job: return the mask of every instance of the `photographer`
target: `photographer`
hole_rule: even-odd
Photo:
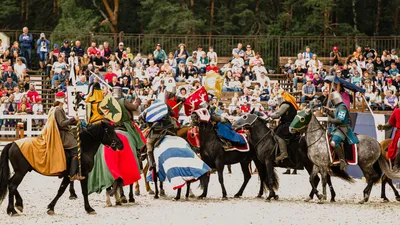
[[[46,64],[47,56],[50,50],[49,48],[50,44],[50,41],[46,39],[45,34],[41,32],[40,37],[37,41],[37,53],[39,56],[40,68],[43,70]]]

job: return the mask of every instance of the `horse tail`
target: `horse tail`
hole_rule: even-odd
[[[333,176],[337,177],[347,182],[351,183],[355,183],[355,181],[351,176],[350,178],[349,174],[344,171],[339,168],[341,167],[335,166],[333,167],[331,167],[331,171],[330,175]]]
[[[398,171],[396,172],[391,170],[389,165],[387,159],[381,154],[378,160],[380,169],[381,169],[384,174],[391,179],[397,180],[400,179],[400,172]]]
[[[199,187],[201,190],[205,190],[204,189],[207,184],[207,180],[209,175],[210,174],[207,173],[203,174],[203,175],[199,177],[199,181],[200,185],[199,183]]]
[[[10,176],[9,159],[9,150],[11,147],[13,143],[8,143],[3,149],[0,158],[0,204],[1,204],[5,197],[7,193],[8,185]]]
[[[279,177],[276,170],[275,168],[272,176],[273,184],[273,188],[274,190],[278,190],[279,188]]]

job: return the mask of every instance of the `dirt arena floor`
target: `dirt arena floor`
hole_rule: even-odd
[[[333,182],[337,195],[336,203],[317,204],[317,199],[307,203],[303,201],[308,195],[310,188],[307,171],[299,171],[299,175],[282,175],[283,169],[277,169],[280,179],[279,200],[267,202],[263,199],[255,199],[259,186],[258,175],[253,175],[241,199],[232,198],[239,188],[243,179],[239,165],[232,166],[233,174],[229,174],[225,171],[225,182],[228,193],[229,199],[225,201],[220,200],[221,192],[216,173],[211,176],[209,195],[206,200],[191,199],[188,201],[182,200],[178,202],[171,201],[175,193],[167,183],[166,186],[167,197],[156,200],[145,192],[143,183],[141,183],[141,195],[136,197],[136,203],[131,203],[105,208],[105,193],[89,195],[90,204],[96,211],[98,215],[87,215],[84,209],[80,186],[75,184],[78,195],[78,200],[68,200],[69,193],[65,193],[58,203],[55,209],[56,214],[52,216],[46,215],[46,207],[55,195],[61,180],[42,176],[35,173],[28,174],[19,189],[24,201],[24,212],[16,217],[10,217],[6,215],[6,206],[8,198],[0,205],[0,224],[104,224],[171,225],[183,224],[188,225],[211,225],[286,224],[400,224],[400,202],[396,202],[392,191],[388,190],[387,195],[391,202],[383,204],[380,198],[380,183],[374,186],[369,202],[363,205],[357,204],[362,198],[362,192],[366,184],[360,179],[354,184],[349,184],[335,178]],[[193,186],[195,195],[199,195],[201,191],[196,182]],[[130,190],[126,186],[124,191]],[[111,200],[115,205],[115,199]]]

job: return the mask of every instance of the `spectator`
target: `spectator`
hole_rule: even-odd
[[[116,77],[112,77],[112,81],[108,83],[111,87],[121,87],[120,83],[118,82],[118,78]]]
[[[60,53],[65,53],[65,58],[68,58],[69,57],[71,52],[71,47],[70,49],[68,40],[64,40],[63,42],[63,46],[60,49]]]
[[[332,52],[330,52],[330,64],[331,66],[335,64],[337,64],[342,65],[341,60],[341,54],[338,50],[338,47],[336,46],[334,46],[332,50]]]
[[[369,45],[366,45],[364,48],[364,58],[369,59],[367,58],[372,58],[374,61],[377,57],[377,53],[375,49],[371,49]]]
[[[393,82],[391,79],[387,81],[387,85],[385,86],[384,86],[383,90],[385,94],[390,90],[393,94],[396,94],[396,90],[397,91],[395,86],[392,84]]]
[[[123,52],[125,51],[124,44],[123,42],[120,42],[117,49],[115,51],[115,55],[116,61],[117,63],[121,63],[122,59]]]
[[[91,74],[89,77],[89,85],[95,82],[100,83],[98,82],[102,83],[102,81],[101,81],[97,78],[98,77],[100,77],[103,81],[104,79],[104,78],[102,74],[101,75],[99,71],[97,68],[93,70],[95,71],[93,72],[94,74]],[[96,76],[94,75],[98,75],[97,76],[96,78]]]
[[[1,58],[4,53],[8,48],[8,47],[4,42],[3,44],[2,39],[0,39],[0,60]],[[1,129],[1,125],[0,127]]]
[[[366,65],[366,70],[369,74],[373,74],[375,73],[373,60],[372,58],[368,58]]]
[[[186,59],[189,58],[189,52],[185,49],[186,47],[186,45],[182,43],[178,45],[178,50],[175,51],[174,56],[175,59],[178,65],[182,60],[185,64],[186,63]]]
[[[127,47],[126,50],[127,57],[131,63],[134,61],[134,57],[130,47]]]
[[[394,62],[393,64],[392,62],[391,67],[389,71],[389,74],[392,76],[397,76],[395,75],[399,74],[399,69],[398,69],[396,64]]]
[[[14,70],[18,78],[18,80],[23,80],[23,74],[26,69],[27,69],[26,65],[22,62],[21,58],[17,58],[16,63],[15,65],[14,63]]]
[[[236,58],[235,57],[235,54],[239,55],[239,57],[244,58],[245,53],[242,48],[243,47],[242,43],[238,43],[237,46],[237,48],[234,48],[232,51],[232,59]]]
[[[307,51],[303,52],[303,58],[305,59],[306,65],[307,65],[309,61],[313,58],[313,54],[310,50],[310,47],[306,46],[306,50]]]
[[[358,47],[357,45],[356,50],[357,51],[353,52],[353,56],[358,59],[361,54],[362,56],[362,49],[359,45]]]
[[[161,47],[161,44],[157,44],[156,47],[156,48],[153,53],[155,64],[162,64],[167,58],[167,56],[165,52]]]
[[[14,100],[14,95],[12,94],[10,94],[8,98],[5,102],[5,109],[4,114],[7,115],[13,115],[17,110],[17,105],[15,101]],[[5,123],[5,127],[15,127],[15,120],[11,119],[12,120],[6,120]]]
[[[77,82],[77,86],[82,86],[89,85],[89,84],[86,80],[86,76],[85,75],[81,75],[80,77],[79,75],[79,80]]]
[[[37,47],[38,45],[37,53],[39,56],[39,61],[40,67],[43,71],[44,70],[46,59],[47,61],[47,56],[50,51],[50,41],[46,39],[45,34],[41,32],[40,37],[37,41]]]
[[[242,92],[242,83],[240,81],[238,76],[235,76],[233,80],[232,79],[229,85],[233,90],[235,92]]]
[[[40,98],[38,98],[36,104],[35,102],[32,108],[32,111],[33,115],[43,115],[44,113],[42,102],[42,99]],[[39,127],[43,126],[43,120],[41,120],[35,119],[35,124],[39,126]]]
[[[394,110],[398,105],[398,101],[397,97],[393,94],[392,90],[387,90],[385,94],[384,103],[383,109],[386,110],[386,109],[390,110]]]
[[[84,49],[81,45],[81,42],[78,40],[75,41],[75,45],[72,49],[72,52],[75,52],[75,55],[80,58],[82,58],[83,57],[85,53]]]
[[[247,44],[246,49],[244,56],[244,64],[246,65],[250,65],[250,60],[255,57],[255,54],[254,49],[253,51],[250,45],[248,45]]]
[[[209,61],[208,57],[207,57],[205,52],[203,52],[202,55],[199,60],[200,72],[201,74],[205,74],[206,72],[206,68],[209,63]]]
[[[398,60],[398,58],[397,54],[396,49],[392,49],[391,51],[391,55],[390,56],[392,60]]]
[[[188,79],[189,77],[195,75],[193,74],[198,74],[198,72],[199,72],[197,67],[196,67],[192,61],[189,61],[187,64],[185,71],[185,78]]]
[[[179,63],[177,68],[176,69],[175,78],[177,82],[181,82],[185,80],[186,74],[186,67],[184,61],[181,60]]]
[[[18,106],[17,107],[18,111],[26,112],[27,113],[32,112],[32,107],[30,103],[29,102],[27,97],[23,96],[20,100],[20,102],[18,102]]]
[[[39,97],[39,95],[35,88],[35,84],[34,83],[30,83],[29,88],[29,89],[26,95],[30,103],[35,103]]]
[[[55,56],[53,51],[50,51],[50,52],[46,60],[46,75],[49,76],[53,76],[53,73],[52,68],[54,63],[58,61],[57,57]]]
[[[98,51],[100,51],[101,56],[104,57],[104,47],[101,43],[98,47]]]
[[[24,89],[24,92],[27,92],[29,90],[30,80],[30,76],[28,75],[27,74],[24,78],[24,80],[22,84]]]
[[[104,72],[106,71],[105,67],[105,63],[103,58],[100,53],[100,51],[97,51],[96,53],[96,57],[92,59],[92,63],[94,67],[95,68],[100,69],[98,70]]]
[[[247,88],[251,87],[252,85],[252,81],[251,81],[249,76],[247,75],[246,75],[244,80],[243,83],[244,87]]]
[[[255,55],[255,57],[251,58],[249,64],[250,62],[250,66],[254,66],[258,64],[259,63],[261,63],[262,66],[264,66],[264,62],[262,58],[261,57],[261,53],[259,52],[258,51]]]
[[[53,47],[53,51],[55,56],[58,57],[59,57],[60,50],[58,48],[58,44],[54,44]]]
[[[32,34],[28,33],[28,28],[26,27],[23,28],[23,32],[19,37],[19,41],[21,44],[21,53],[22,55],[27,61],[28,68],[32,67],[31,66],[32,54],[32,48],[34,43]]]
[[[209,62],[211,63],[215,63],[216,66],[218,62],[218,60],[217,54],[218,53],[214,52],[214,50],[213,46],[209,46],[209,50],[207,54],[208,59],[209,57]]]
[[[96,42],[92,41],[91,45],[87,50],[87,54],[90,56],[94,55],[95,56],[97,54],[98,50],[96,46]]]
[[[157,67],[157,66],[153,60],[149,61],[149,66],[146,70],[146,73],[148,77],[152,80],[159,72],[159,67]]]
[[[304,83],[305,83],[305,76],[301,67],[299,67],[301,66],[297,67],[295,73],[294,72],[293,85],[293,90],[296,91],[297,89],[297,83],[300,81]]]
[[[261,73],[266,73],[266,74],[268,73],[265,67],[263,66],[262,65],[260,61],[258,61],[256,65],[257,66],[254,66],[252,70],[254,74],[256,79],[258,79],[261,75]]]
[[[128,77],[123,77],[122,82],[120,86],[121,86],[124,97],[127,98],[129,96],[130,96],[131,91],[130,88],[131,90],[131,85],[130,85]]]
[[[382,92],[383,90],[383,88],[386,84],[385,78],[383,76],[383,72],[379,71],[378,72],[376,77],[373,77],[373,81],[375,86],[378,90]]]
[[[315,93],[316,91],[311,79],[307,79],[306,85],[303,86],[302,90],[301,103],[306,103],[307,100],[313,100],[315,95]]]
[[[316,73],[323,70],[323,65],[316,54],[313,54],[312,57],[313,58],[309,60],[307,65],[308,65],[309,68],[312,68],[313,73]]]
[[[116,63],[118,64],[115,64],[115,69],[114,67],[113,73],[115,73],[119,79],[122,75],[122,70],[120,68],[120,64]]]
[[[377,88],[374,93],[372,93],[373,95],[366,94],[366,98],[368,95],[369,99],[368,104],[370,104],[370,106],[372,109],[373,110],[381,110],[383,109],[382,106],[383,103],[381,93]]]
[[[20,102],[20,101],[24,95],[25,94],[21,93],[19,87],[14,87],[13,92],[15,102],[18,102],[16,103]]]
[[[316,92],[321,92],[322,90],[322,88],[324,84],[324,80],[319,76],[319,73],[314,73],[313,77],[312,82],[316,90]]]
[[[351,83],[358,86],[361,86],[361,82],[362,78],[359,72],[357,71],[358,70],[354,71],[354,74],[351,78]]]
[[[105,63],[108,63],[110,60],[110,58],[112,54],[112,49],[109,47],[109,43],[108,42],[104,42],[103,47],[104,45],[104,57]]]
[[[357,67],[361,68],[363,71],[366,70],[366,62],[364,57],[365,56],[361,54],[357,57],[356,64],[357,62]]]
[[[376,60],[373,61],[374,69],[375,73],[377,73],[379,71],[383,72],[384,70],[384,64],[379,56],[378,58],[377,56]]]
[[[306,62],[301,53],[300,54],[299,52],[298,57],[295,62],[295,64],[296,68],[300,67],[303,71],[304,73],[306,69]]]
[[[7,69],[7,73],[6,71],[3,76],[3,81],[6,82],[8,78],[11,78],[11,82],[12,81],[16,83],[20,82],[19,81],[17,74],[14,71],[13,73],[13,69],[10,65]]]
[[[328,88],[324,88],[322,91],[322,95],[317,98],[317,101],[319,101],[320,106],[326,106],[327,104],[328,97],[329,93],[329,89]]]

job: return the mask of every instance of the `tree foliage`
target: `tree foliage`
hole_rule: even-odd
[[[32,30],[40,30],[109,32],[142,33],[199,34],[252,35],[338,35],[394,35],[399,34],[399,0],[84,0],[3,0],[0,6],[1,13],[0,18],[0,29],[19,29],[24,26],[28,26]]]

